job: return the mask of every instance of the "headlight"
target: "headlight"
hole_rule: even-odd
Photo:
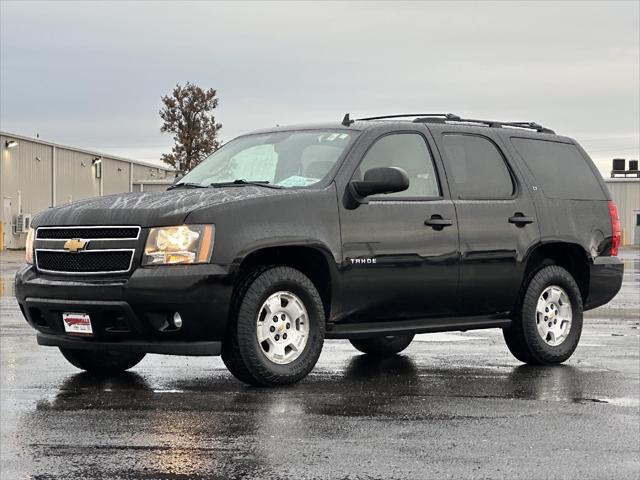
[[[35,231],[33,228],[29,228],[27,235],[26,241],[25,252],[25,261],[30,264],[33,264],[34,260],[33,243],[34,243]]]
[[[150,229],[145,248],[142,265],[192,264],[210,262],[214,239],[214,225],[183,225],[181,226],[154,228]]]

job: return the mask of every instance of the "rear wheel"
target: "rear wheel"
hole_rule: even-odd
[[[533,275],[528,284],[519,309],[510,327],[502,330],[507,345],[512,354],[520,361],[531,364],[555,364],[563,362],[571,356],[577,347],[581,334],[583,318],[583,306],[580,291],[574,279],[568,271],[561,267],[553,265],[543,268]]]
[[[350,343],[358,350],[364,353],[379,356],[388,356],[396,354],[402,351],[409,346],[415,336],[411,334],[409,335],[399,335],[369,338],[354,340],[350,340]]]
[[[76,350],[76,349],[59,348],[62,354],[68,362],[79,369],[94,373],[105,374],[114,374],[122,372],[135,366],[145,357],[145,353],[111,351]]]
[[[222,349],[222,360],[232,374],[245,383],[258,386],[274,386],[294,383],[305,377],[316,364],[323,345],[325,317],[322,302],[315,286],[301,271],[288,267],[275,267],[255,272],[237,291],[236,316],[234,323],[229,327]]]

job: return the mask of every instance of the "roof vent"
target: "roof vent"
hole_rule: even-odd
[[[616,158],[612,160],[612,165],[611,176],[612,178],[616,176],[617,175],[624,175],[626,171],[626,159],[618,158]]]

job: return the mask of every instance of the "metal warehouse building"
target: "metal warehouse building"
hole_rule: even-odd
[[[49,207],[99,195],[146,190],[163,190],[173,182],[174,175],[172,170],[151,164],[119,157],[56,144],[0,131],[0,197],[2,201],[2,216],[0,224],[0,248],[23,248],[31,216]]]
[[[610,192],[612,199],[615,201],[618,208],[622,232],[622,244],[627,245],[631,244],[640,245],[640,178],[606,178],[605,182]]]

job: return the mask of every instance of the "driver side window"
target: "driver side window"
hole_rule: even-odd
[[[377,140],[368,151],[353,176],[353,180],[362,180],[365,172],[370,169],[381,167],[395,167],[403,169],[409,177],[409,188],[404,191],[380,195],[381,198],[434,198],[442,196],[431,154],[423,137],[417,133],[396,133],[387,135]]]

